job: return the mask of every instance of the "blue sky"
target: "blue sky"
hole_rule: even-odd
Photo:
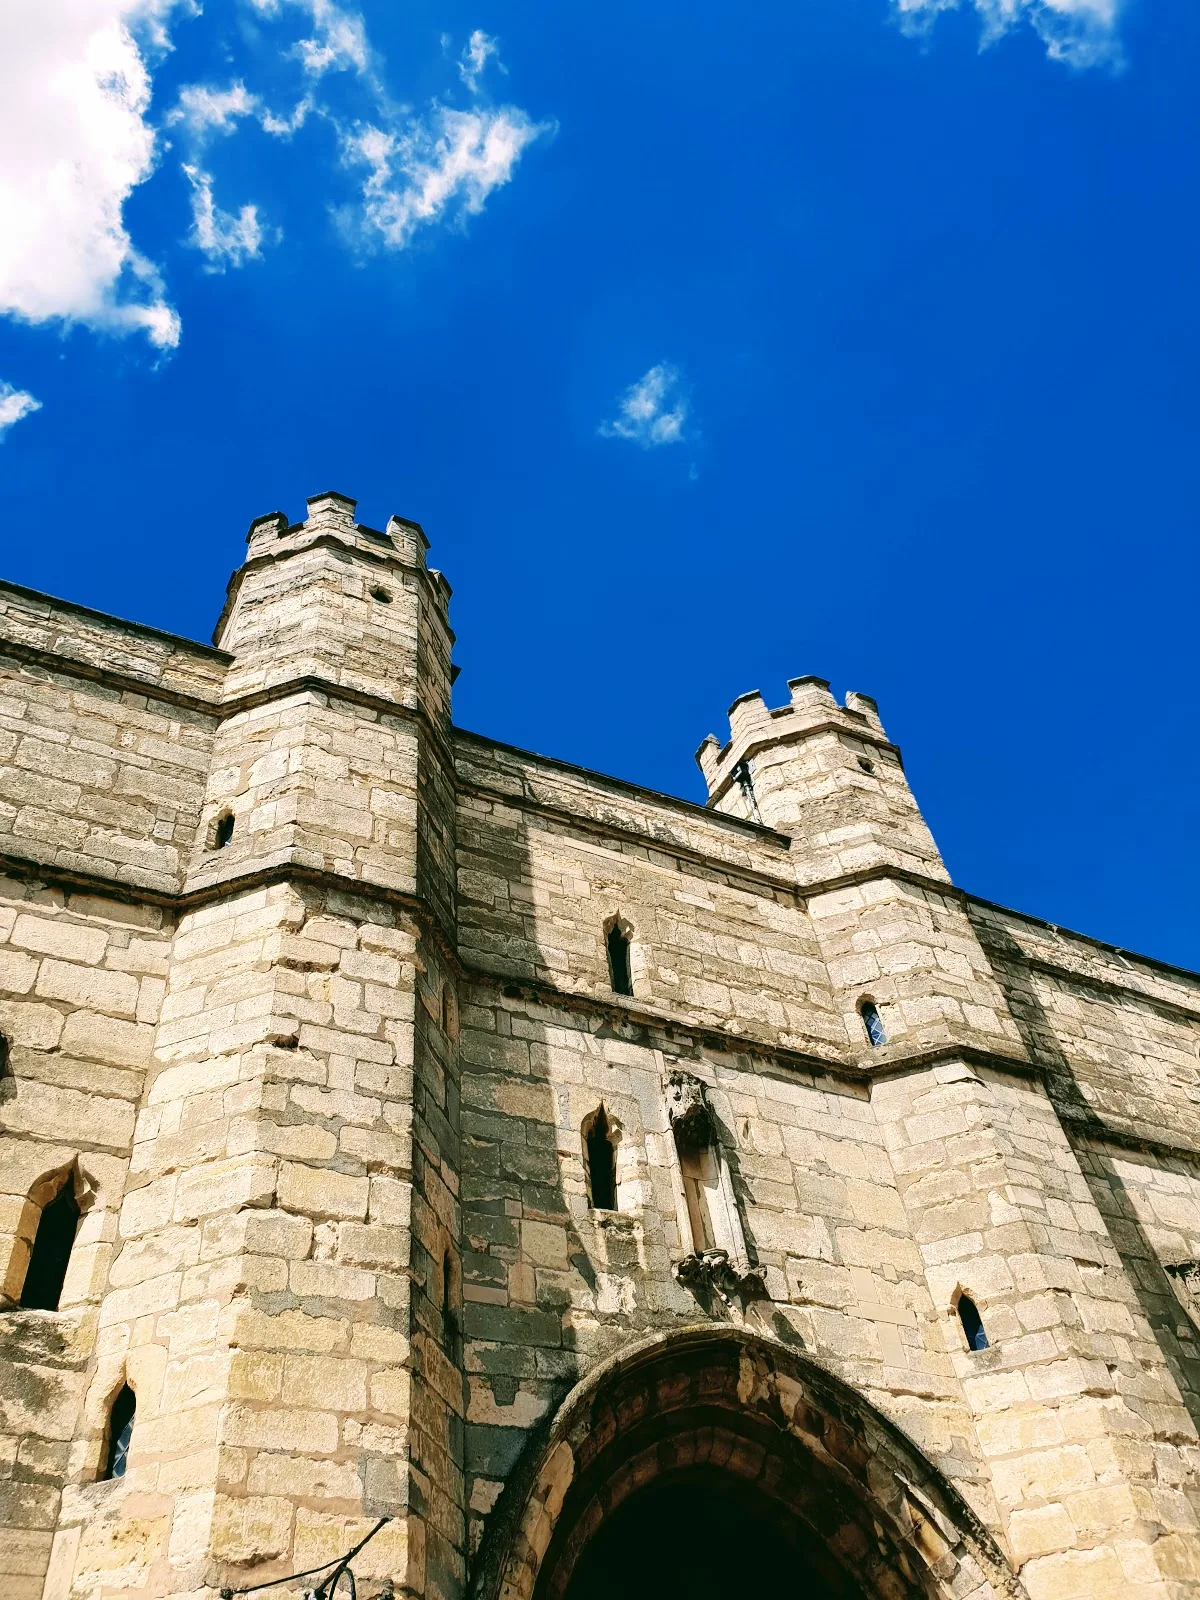
[[[393,511],[420,519],[455,590],[460,725],[697,799],[703,794],[691,753],[745,689],[782,704],[788,677],[810,672],[875,695],[956,881],[975,892],[1162,958],[1200,968],[1196,707],[1197,305],[1200,13],[1181,1],[805,0],[798,4],[394,5],[298,0],[44,0],[0,19],[0,569],[14,581],[207,639],[251,517],[331,487],[358,497],[360,519],[380,526]]]

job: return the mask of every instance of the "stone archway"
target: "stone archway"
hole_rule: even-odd
[[[742,1329],[711,1325],[645,1341],[600,1367],[573,1390],[499,1504],[476,1566],[474,1600],[565,1600],[584,1553],[614,1516],[630,1516],[635,1496],[674,1485],[681,1491],[662,1502],[683,1517],[689,1484],[707,1509],[723,1493],[755,1514],[764,1530],[789,1540],[815,1589],[836,1600],[1022,1600],[1026,1593],[990,1534],[962,1499],[905,1434],[848,1386],[803,1355]],[[723,1533],[708,1510],[692,1522],[663,1529],[663,1538],[717,1542]]]

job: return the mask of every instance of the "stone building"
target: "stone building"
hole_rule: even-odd
[[[325,493],[296,525],[278,513],[255,520],[211,648],[0,584],[0,1243],[0,1597],[5,1600],[205,1600],[333,1563],[378,1528],[353,1561],[358,1591],[447,1600],[576,1600],[597,1593],[775,1587],[803,1596],[1165,1600],[1200,1593],[1196,1474],[1200,1401],[1192,1290],[1200,1276],[1200,978],[980,900],[951,883],[872,700],[801,677],[777,710],[752,693],[733,703],[730,740],[700,747],[710,804],[700,807],[458,730],[451,724],[449,594],[415,522],[358,526],[352,500]],[[263,1592],[297,1598],[322,1571]]]

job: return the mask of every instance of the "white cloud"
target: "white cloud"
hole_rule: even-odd
[[[240,267],[249,259],[260,257],[264,237],[255,206],[247,203],[236,215],[220,209],[214,202],[211,174],[193,165],[185,163],[183,170],[192,188],[193,228],[190,241],[209,258],[209,271],[224,271],[227,266]]]
[[[344,155],[349,165],[362,164],[370,169],[362,187],[365,226],[391,248],[405,248],[417,228],[446,216],[459,217],[480,212],[492,190],[508,182],[524,148],[546,130],[546,125],[532,123],[523,111],[511,106],[492,111],[461,111],[437,105],[426,122],[418,119],[398,131],[376,126],[360,127],[345,140]]]
[[[506,71],[498,59],[498,41],[477,28],[472,33],[460,56],[458,67],[461,78],[473,95],[477,91],[479,77],[483,71],[489,58],[497,57],[497,65],[501,71]]]
[[[314,108],[314,102],[310,96],[305,96],[295,106],[290,116],[282,117],[276,115],[268,110],[263,110],[260,116],[260,124],[264,131],[271,135],[288,138],[303,126],[309,114]]]
[[[248,92],[243,82],[237,81],[224,90],[205,84],[196,84],[184,87],[180,92],[178,103],[165,119],[168,126],[181,124],[194,136],[202,137],[211,132],[231,133],[238,120],[253,114],[258,110],[258,98]]]
[[[0,61],[0,311],[30,322],[58,321],[116,333],[143,332],[160,348],[173,347],[179,339],[179,317],[167,301],[157,268],[136,250],[124,225],[123,208],[128,195],[154,170],[155,135],[147,120],[151,83],[143,50],[166,48],[166,25],[173,12],[191,10],[187,0],[40,0],[37,5],[4,5]]]
[[[681,391],[681,374],[672,364],[661,363],[652,367],[624,393],[619,403],[617,417],[600,425],[601,436],[630,440],[647,449],[683,441],[689,410],[687,396]]]
[[[330,0],[251,0],[251,4],[263,15],[271,17],[279,15],[283,3],[295,6],[309,13],[314,31],[313,37],[299,41],[295,51],[306,72],[316,77],[331,69],[366,73],[371,58],[362,16],[344,10]]]
[[[41,407],[41,403],[27,392],[16,389],[8,383],[0,381],[0,440],[13,425]]]
[[[983,25],[981,48],[985,48],[1022,22],[1032,27],[1043,42],[1050,57],[1078,68],[1121,65],[1122,56],[1117,26],[1123,0],[968,0],[979,14]],[[942,11],[956,9],[961,0],[893,0],[894,9],[905,32],[927,34]]]
[[[158,139],[151,118],[151,74],[178,20],[201,15],[199,0],[0,0],[0,316],[122,334],[141,332],[161,351],[177,345],[181,326],[156,265],[133,243],[126,219],[126,203],[173,144],[192,196],[190,243],[204,253],[210,270],[224,270],[258,258],[280,231],[265,224],[260,204],[222,210],[215,197],[211,144],[249,125],[278,138],[291,138],[310,116],[325,118],[338,136],[343,165],[366,169],[357,200],[358,234],[401,249],[421,226],[478,213],[494,189],[509,181],[524,148],[544,130],[516,107],[461,112],[435,102],[423,115],[400,105],[387,90],[360,13],[329,0],[242,0],[265,22],[291,22],[272,40],[260,29],[258,46],[293,64],[293,110],[271,111],[250,72],[228,84],[196,83],[186,86],[159,125],[168,138]],[[471,90],[496,52],[495,41],[479,29],[471,33],[458,65]],[[335,109],[322,82],[335,70],[350,75],[348,90]],[[315,173],[311,185],[319,202],[324,183]]]
[[[241,121],[252,117],[268,132],[290,135],[307,114],[307,104],[302,101],[297,121],[277,119],[262,108],[260,100],[240,80],[223,89],[209,84],[192,84],[181,89],[177,104],[165,119],[167,126],[178,127],[190,154],[180,164],[191,188],[192,226],[188,241],[208,257],[208,271],[223,272],[228,267],[241,267],[250,259],[260,259],[267,236],[260,223],[256,204],[244,204],[236,214],[216,206],[213,176],[203,163],[205,149],[213,138],[233,133]]]

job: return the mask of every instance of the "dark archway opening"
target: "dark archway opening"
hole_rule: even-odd
[[[836,1600],[847,1592],[843,1585],[834,1590],[804,1556],[798,1524],[782,1508],[716,1470],[700,1469],[657,1481],[629,1497],[608,1516],[581,1553],[566,1589],[565,1600],[678,1600],[726,1600],[736,1595],[785,1596],[792,1600]]]

